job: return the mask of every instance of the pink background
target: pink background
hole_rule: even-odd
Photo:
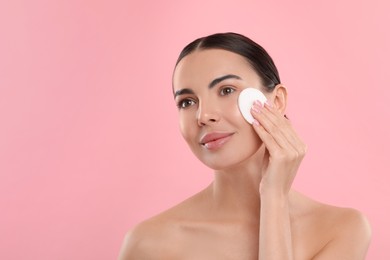
[[[268,50],[279,68],[282,81],[289,87],[290,95],[288,114],[299,133],[310,148],[295,182],[295,188],[316,199],[336,205],[357,208],[364,212],[372,224],[373,238],[367,259],[390,259],[388,246],[390,226],[389,150],[390,134],[388,101],[390,97],[389,63],[390,55],[389,5],[387,0],[354,1],[209,1],[104,1],[80,0],[54,1],[2,0],[0,7],[0,259],[116,259],[125,231],[135,224],[181,201],[200,190],[212,180],[212,173],[193,156],[180,136],[176,110],[171,91],[171,73],[180,49],[195,38],[217,32],[236,31],[253,38]]]

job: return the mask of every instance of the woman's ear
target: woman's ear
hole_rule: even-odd
[[[287,90],[285,86],[281,84],[277,84],[279,85],[276,85],[274,91],[273,90],[274,96],[274,100],[273,102],[276,109],[283,115],[285,115],[285,113],[287,106]]]

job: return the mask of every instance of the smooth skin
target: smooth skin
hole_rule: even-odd
[[[180,94],[175,97],[179,112],[180,128],[182,135],[197,158],[214,171],[214,180],[210,185],[200,192],[176,206],[139,224],[126,234],[119,257],[120,260],[167,259],[238,259],[284,260],[293,259],[330,259],[364,259],[370,242],[371,230],[366,218],[357,210],[332,206],[315,201],[292,189],[291,186],[306,152],[306,146],[294,130],[289,120],[284,117],[287,104],[287,89],[282,85],[277,85],[272,92],[266,92],[259,77],[244,58],[232,52],[216,49],[196,50],[182,59],[176,67],[173,79],[174,92]],[[239,92],[248,87],[260,88],[267,95],[268,102],[264,107],[256,101],[251,111],[256,121],[251,125],[246,122],[241,115],[237,106]],[[218,149],[208,149],[200,140],[205,134],[214,132],[232,135]]]

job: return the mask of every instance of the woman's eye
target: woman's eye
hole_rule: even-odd
[[[220,92],[221,95],[228,95],[234,92],[236,90],[230,87],[224,87],[226,88],[222,88]]]
[[[186,99],[182,100],[177,103],[177,107],[180,109],[186,108],[196,103],[194,102],[196,101],[189,99]]]

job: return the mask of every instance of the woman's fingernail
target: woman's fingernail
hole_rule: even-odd
[[[258,120],[254,119],[254,120],[252,124],[256,126],[259,126],[260,124]]]
[[[252,104],[254,105],[250,108],[256,113],[260,113],[260,107],[255,104]]]
[[[261,109],[263,106],[263,104],[258,100],[257,99],[254,103],[255,105],[260,107]]]
[[[252,111],[253,110],[258,113],[259,113],[263,106],[261,102],[258,100],[257,100],[253,103],[252,107]]]

